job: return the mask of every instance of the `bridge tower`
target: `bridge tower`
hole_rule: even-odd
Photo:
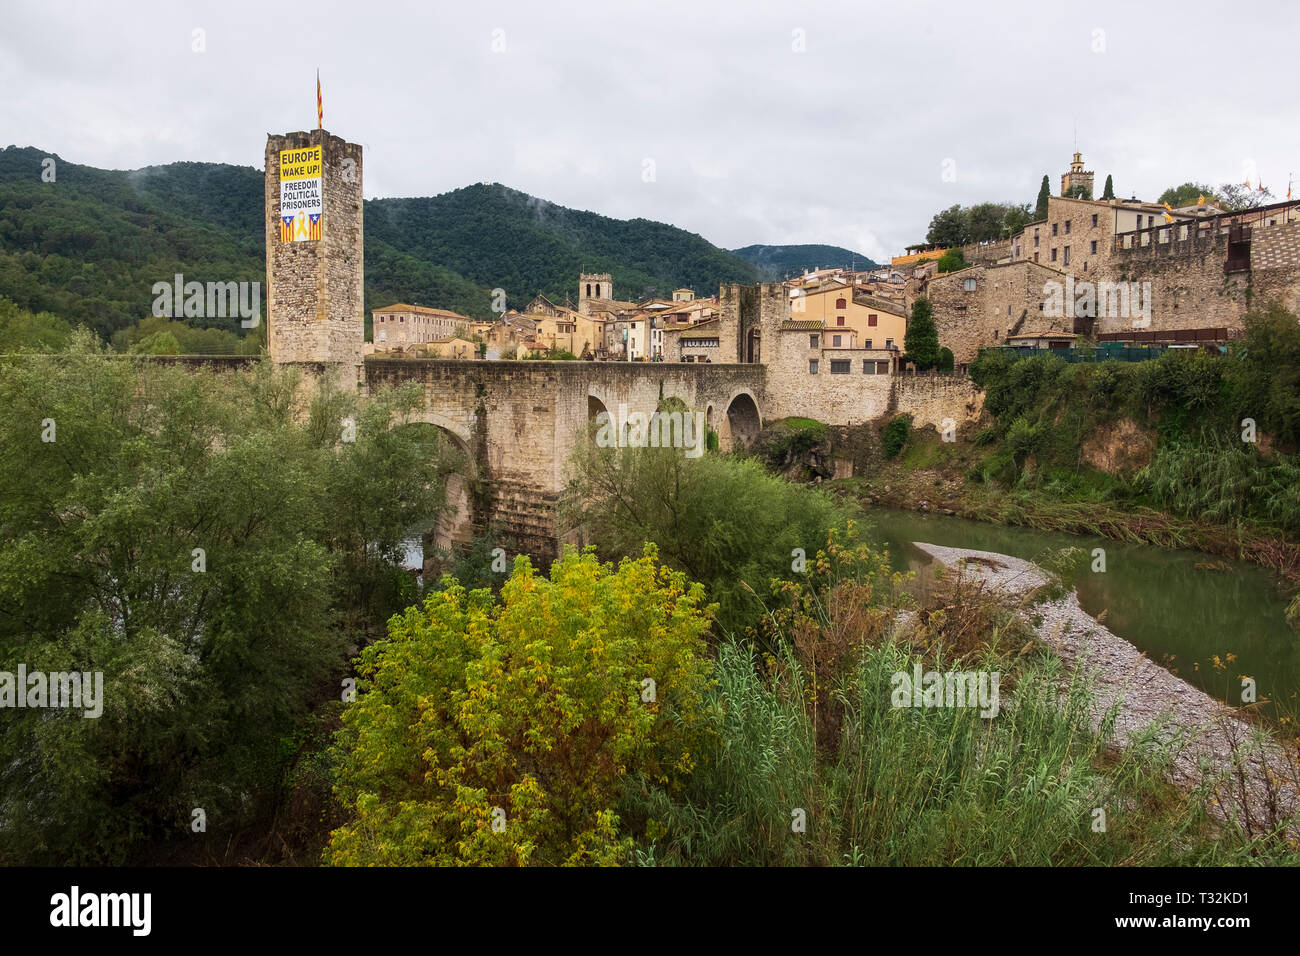
[[[364,312],[362,147],[318,129],[268,136],[265,153],[265,216],[268,349],[275,365],[298,366],[315,375],[323,375],[341,385],[356,387],[363,381]]]

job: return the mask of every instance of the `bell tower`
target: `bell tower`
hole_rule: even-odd
[[[1072,191],[1077,192],[1082,191],[1083,195],[1071,198],[1093,198],[1093,191],[1094,173],[1090,170],[1085,170],[1080,151],[1075,151],[1069,172],[1062,174],[1061,183],[1061,197],[1072,197]]]
[[[611,275],[607,273],[601,274],[580,273],[580,278],[578,304],[578,311],[583,315],[589,314],[589,300],[613,299],[613,287]]]

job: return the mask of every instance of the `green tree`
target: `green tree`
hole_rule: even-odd
[[[497,603],[488,590],[468,592],[450,578],[439,592],[389,622],[389,636],[362,652],[358,701],[344,712],[338,792],[352,819],[334,832],[324,858],[332,865],[610,865],[625,861],[643,832],[619,814],[629,779],[645,780],[674,794],[689,775],[704,726],[702,703],[710,672],[703,636],[710,625],[702,607],[703,587],[659,565],[651,546],[641,558],[601,565],[593,554],[568,551],[552,565],[549,579],[535,574],[527,557],[519,557]]]
[[[1011,237],[1021,232],[1032,219],[1031,209],[1028,203],[1016,205],[1006,204],[1002,232],[1003,237]]]
[[[1274,197],[1270,189],[1259,184],[1249,187],[1242,184],[1224,183],[1217,192],[1217,198],[1218,204],[1231,211],[1239,211],[1252,209],[1269,203]]]
[[[56,316],[46,313],[33,314],[7,299],[0,297],[0,353],[31,351],[53,352],[63,350],[72,340],[72,330],[69,324]]]
[[[934,215],[926,236],[926,241],[931,244],[948,247],[958,246],[970,241],[968,214],[965,208],[957,204]]]
[[[177,355],[181,353],[181,347],[175,335],[169,331],[164,330],[153,334],[133,345],[130,350],[132,354],[161,355]]]
[[[1106,178],[1101,199],[1104,201],[1111,200],[1115,198],[1112,176],[1109,173]]]
[[[613,558],[638,551],[646,541],[654,542],[663,561],[705,585],[710,600],[718,604],[717,619],[719,631],[739,635],[754,627],[764,612],[759,596],[767,593],[772,579],[792,577],[795,548],[809,556],[832,528],[845,526],[847,513],[835,499],[815,488],[793,485],[767,472],[757,460],[710,455],[688,460],[678,448],[602,448],[592,443],[575,451],[572,483],[564,514],[564,526],[580,531],[602,556]]]
[[[967,267],[968,264],[960,247],[947,250],[939,259],[936,265],[937,272],[942,274],[956,271]]]
[[[1069,187],[1063,195],[1067,198],[1091,200],[1092,196],[1091,186],[1084,184],[1077,184]]]
[[[1043,220],[1047,217],[1048,211],[1049,200],[1051,196],[1051,191],[1049,177],[1044,174],[1042,180],[1035,207],[1034,214],[1034,221],[1039,221]]]
[[[223,377],[155,363],[114,361],[83,332],[68,353],[0,364],[0,504],[0,669],[102,673],[102,714],[94,720],[60,711],[7,710],[0,742],[0,862],[121,862],[139,850],[138,842],[189,832],[190,810],[199,806],[233,832],[270,818],[314,694],[336,695],[347,642],[365,640],[365,627],[396,609],[380,600],[367,569],[394,555],[416,516],[431,527],[441,498],[440,476],[425,447],[389,425],[415,407],[412,393],[382,393],[358,408],[353,400],[319,394],[303,422],[293,377],[264,366],[245,376]],[[340,416],[344,410],[356,420],[356,442],[341,442]],[[389,581],[403,577],[389,562]]]
[[[968,242],[990,242],[1003,237],[1008,207],[1001,203],[986,202],[973,205],[966,212]]]
[[[1207,202],[1215,202],[1217,197],[1214,190],[1206,184],[1193,182],[1186,182],[1181,185],[1166,189],[1159,197],[1157,201],[1162,204],[1167,204],[1173,208],[1195,205],[1200,197],[1204,196]]]
[[[936,367],[939,361],[940,344],[932,313],[932,308],[927,298],[921,297],[915,301],[905,334],[904,344],[905,350],[905,360],[915,365],[918,370],[925,371]]]

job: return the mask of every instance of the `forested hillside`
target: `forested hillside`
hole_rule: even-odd
[[[185,162],[130,171],[102,170],[69,162],[35,148],[10,147],[0,152],[0,295],[31,313],[51,313],[73,324],[86,324],[107,340],[150,314],[153,284],[182,273],[187,281],[264,281],[263,174],[251,167]],[[639,299],[685,285],[709,295],[724,281],[755,282],[758,273],[748,262],[682,229],[642,219],[624,221],[561,207],[500,185],[475,185],[430,198],[370,200],[366,204],[366,311],[404,300],[488,318],[491,289],[505,288],[510,307],[522,307],[535,293],[574,298],[579,270],[611,272],[618,298]],[[243,334],[237,318],[187,319],[190,324]],[[41,178],[46,158],[54,159],[53,182]]]
[[[838,246],[815,244],[799,244],[795,245],[753,245],[734,250],[734,254],[754,266],[763,281],[777,281],[811,269],[844,267],[865,270],[875,268],[878,264],[867,256]]]

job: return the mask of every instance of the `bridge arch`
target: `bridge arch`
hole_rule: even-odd
[[[719,442],[721,450],[726,451],[751,445],[756,439],[762,427],[762,418],[758,403],[752,392],[747,389],[740,389],[733,393],[727,402],[722,424],[726,426],[719,430]]]
[[[421,536],[425,552],[425,570],[429,569],[431,561],[438,566],[441,558],[456,548],[469,547],[475,535],[474,511],[471,490],[472,485],[479,477],[469,426],[437,412],[424,409],[409,416],[401,425],[428,425],[434,427],[460,454],[463,463],[462,470],[448,472],[445,481],[445,502],[432,527]]]

